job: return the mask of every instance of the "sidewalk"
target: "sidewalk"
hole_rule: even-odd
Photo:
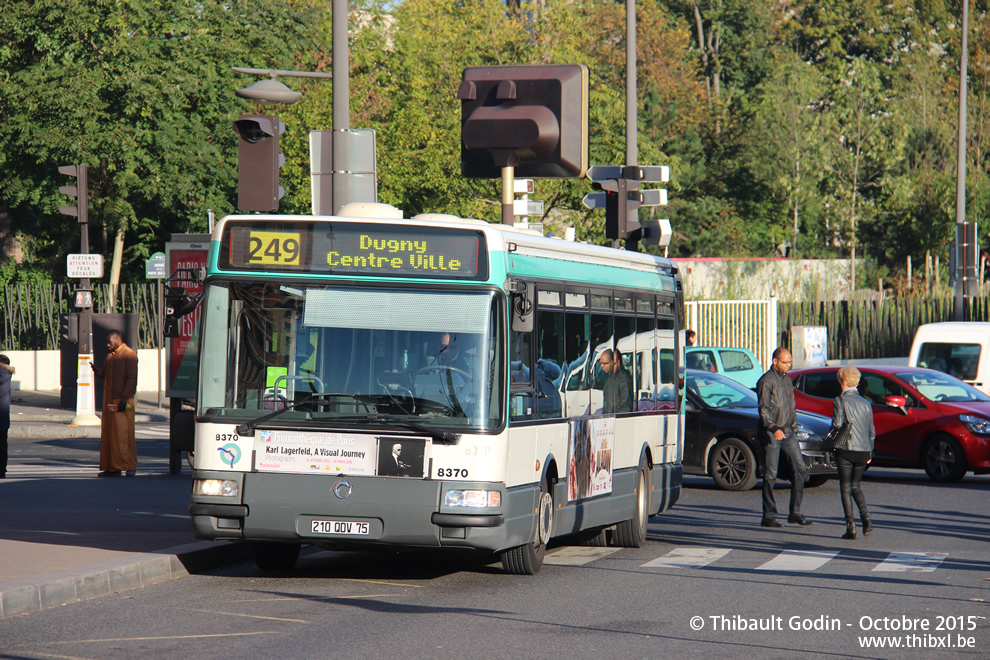
[[[58,391],[11,390],[11,437],[100,437],[100,426],[71,426],[70,422],[76,416],[76,409],[60,409],[60,395]],[[138,392],[135,398],[135,422],[159,422],[167,424],[169,420],[169,400],[162,395],[162,408],[158,408],[158,392]]]
[[[248,559],[247,545],[196,541],[187,515],[191,482],[189,473],[175,476],[138,471],[138,476],[102,480],[87,472],[66,476],[53,466],[51,477],[43,476],[47,468],[42,466],[29,477],[10,477],[0,483],[0,619],[41,610],[151,584]],[[59,392],[12,391],[10,442],[18,438],[99,438],[100,426],[74,427],[68,425],[76,411],[59,409]],[[158,392],[137,395],[136,420],[168,424],[168,409],[158,409]]]

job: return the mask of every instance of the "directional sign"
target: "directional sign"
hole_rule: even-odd
[[[641,206],[648,206],[667,205],[667,191],[664,189],[650,189],[638,191],[639,201]]]
[[[104,273],[104,263],[102,254],[69,254],[67,257],[67,275],[71,278],[91,278],[98,279],[103,277]]]
[[[640,168],[641,175],[638,179],[644,182],[669,182],[669,166],[644,166]]]
[[[607,195],[603,192],[596,192],[594,193],[590,193],[585,196],[582,201],[583,205],[590,209],[605,209],[607,202],[606,203]]]
[[[593,181],[600,182],[610,179],[617,179],[622,177],[622,166],[595,165],[589,168],[587,172],[587,177]]]

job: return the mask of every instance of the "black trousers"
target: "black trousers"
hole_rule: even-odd
[[[8,457],[8,429],[0,429],[0,475],[5,475],[6,473]]]
[[[846,521],[851,524],[854,520],[853,500],[859,509],[862,517],[866,506],[865,498],[860,487],[861,481],[867,467],[867,461],[853,461],[842,452],[836,452],[836,463],[840,485],[840,494]]]
[[[774,485],[777,478],[780,454],[782,452],[787,456],[794,469],[792,481],[789,511],[791,515],[800,514],[805,482],[807,478],[807,467],[802,456],[799,443],[794,434],[789,434],[782,440],[778,441],[774,439],[763,447],[764,455],[764,470],[762,495],[763,509],[763,516],[766,520],[775,518],[778,512],[774,495]]]

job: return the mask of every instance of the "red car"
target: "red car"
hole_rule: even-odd
[[[872,466],[912,468],[923,467],[932,480],[941,482],[958,481],[969,471],[979,474],[990,473],[990,397],[957,378],[929,369],[892,366],[856,366],[863,375],[857,390],[872,403],[876,436]],[[831,417],[833,413],[833,399],[840,393],[836,375],[838,367],[793,370],[788,374],[794,380],[797,409]]]

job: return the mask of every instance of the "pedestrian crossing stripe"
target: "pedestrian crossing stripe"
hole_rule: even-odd
[[[841,551],[823,550],[784,550],[768,561],[759,566],[754,570],[785,572],[805,572],[817,570],[839,555]],[[729,554],[732,549],[720,548],[692,547],[688,548],[675,548],[663,556],[642,564],[642,568],[702,568],[715,562]],[[949,554],[944,552],[899,551],[890,553],[886,559],[872,568],[872,572],[933,572]]]
[[[933,572],[948,555],[948,553],[940,552],[892,552],[883,562],[872,569],[873,572]]]
[[[641,567],[658,568],[664,568],[668,567],[677,568],[703,567],[727,555],[732,549],[721,548],[694,548],[676,548],[663,557],[658,558],[646,563]]]
[[[544,560],[544,564],[555,565],[561,565],[576,566],[586,564],[619,551],[620,548],[597,547],[591,546],[567,546],[553,553],[547,555]]]
[[[769,561],[760,566],[755,570],[778,571],[791,572],[812,571],[816,570],[828,562],[837,555],[839,551],[816,551],[794,550],[785,550]]]

